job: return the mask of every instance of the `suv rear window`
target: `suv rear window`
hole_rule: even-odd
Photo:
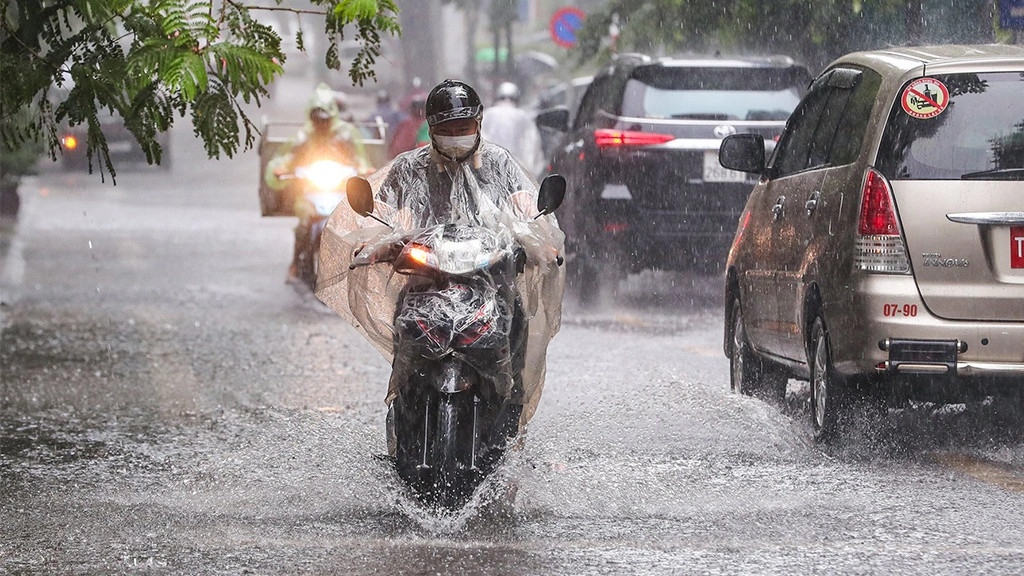
[[[1024,179],[1024,118],[1024,75],[1019,72],[998,73],[937,75],[931,77],[943,84],[949,92],[948,103],[940,113],[930,118],[917,118],[904,111],[901,101],[910,84],[906,85],[898,92],[881,141],[876,164],[877,168],[891,180],[923,180],[973,178]],[[1000,169],[1012,172],[999,174]]]
[[[809,77],[799,68],[778,69],[774,68],[695,68],[664,66],[637,67],[627,83],[623,99],[621,115],[634,117],[709,120],[786,120],[798,103]]]

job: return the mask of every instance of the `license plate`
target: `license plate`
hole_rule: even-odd
[[[745,173],[724,168],[718,161],[718,151],[705,151],[703,165],[703,180],[706,182],[745,182],[747,178]]]
[[[1024,226],[1016,226],[1010,228],[1010,264],[1011,268],[1018,269],[1024,268]]]

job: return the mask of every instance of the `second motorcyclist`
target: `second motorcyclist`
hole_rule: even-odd
[[[289,282],[297,281],[299,276],[299,259],[303,253],[309,251],[310,233],[310,223],[315,211],[313,206],[303,195],[304,187],[301,181],[285,178],[299,167],[309,165],[319,160],[332,160],[355,168],[360,175],[367,175],[373,170],[367,156],[360,131],[355,125],[343,119],[336,94],[322,82],[314,91],[307,110],[307,119],[295,138],[288,146],[283,147],[267,166],[265,181],[270,188],[277,191],[287,191],[286,197],[299,221],[295,229],[295,242],[292,262],[289,267],[287,278]]]
[[[553,215],[537,217],[536,199],[537,187],[533,179],[508,151],[481,138],[482,102],[473,88],[461,81],[445,80],[432,90],[424,103],[431,144],[402,154],[369,178],[375,193],[375,215],[392,225],[393,229],[339,208],[334,212],[325,232],[317,297],[356,326],[394,366],[386,402],[394,401],[416,360],[400,356],[393,326],[396,304],[410,281],[406,276],[392,276],[390,266],[370,266],[348,269],[355,256],[392,241],[410,231],[440,224],[478,225],[508,231],[528,255],[525,270],[516,280],[520,302],[516,312],[522,331],[513,338],[507,361],[496,368],[509,371],[516,384],[511,401],[522,408],[518,429],[521,433],[539,401],[545,375],[547,344],[559,329],[564,276],[562,268],[556,265],[565,240]]]

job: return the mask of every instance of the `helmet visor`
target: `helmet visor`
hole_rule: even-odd
[[[466,106],[438,112],[427,117],[428,125],[433,126],[447,121],[468,118],[476,118],[482,111],[482,104],[475,106]]]

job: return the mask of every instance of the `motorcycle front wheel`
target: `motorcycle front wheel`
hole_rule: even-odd
[[[433,445],[434,493],[437,505],[448,510],[458,509],[465,505],[481,478],[473,464],[473,422],[472,397],[466,393],[456,395],[441,395],[438,402],[436,430]]]
[[[473,465],[473,395],[468,393],[448,395],[432,390],[405,390],[395,401],[394,419],[396,442],[395,464],[400,477],[412,488],[418,498],[426,504],[449,510],[455,510],[464,506],[483,477]]]

